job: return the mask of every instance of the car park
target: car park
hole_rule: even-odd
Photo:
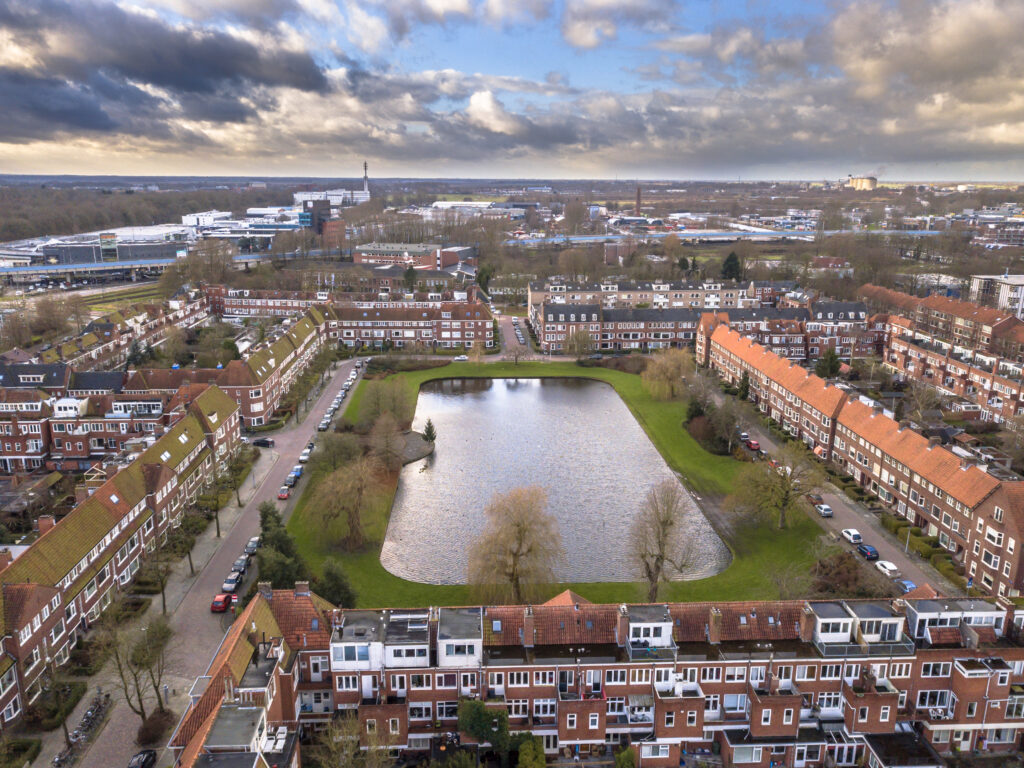
[[[901,574],[898,568],[891,561],[883,560],[879,560],[875,562],[875,567],[883,574],[889,578],[895,578],[900,576]]]
[[[290,487],[286,485],[280,488],[277,495],[278,500],[286,500],[290,497],[291,491]]]
[[[868,561],[874,561],[879,559],[879,555],[877,549],[873,546],[862,543],[857,548],[857,552]]]
[[[249,539],[244,549],[245,554],[250,555],[254,555],[261,545],[261,541],[259,536],[256,536]]]
[[[464,362],[469,360],[467,359],[469,359],[467,355],[458,355],[453,358],[454,363],[455,362]]]
[[[236,591],[242,580],[242,575],[236,571],[232,571],[225,579],[222,585],[222,591],[228,593],[233,593]]]
[[[249,562],[249,557],[243,554],[243,555],[237,558],[232,567],[232,570],[244,575],[247,570]]]
[[[862,539],[861,535],[857,529],[850,528],[841,530],[842,537],[852,544],[858,544],[862,543]]]
[[[819,515],[824,518],[831,518],[834,514],[832,509],[829,505],[825,504],[819,504],[814,507]]]
[[[908,579],[897,579],[893,581],[902,594],[906,594],[917,588],[917,585],[912,581]]]
[[[273,448],[275,444],[274,440],[271,438],[257,438],[253,440],[253,445],[259,447]]]

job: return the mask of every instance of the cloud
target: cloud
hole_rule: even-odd
[[[647,28],[655,28],[663,24],[666,17],[670,16],[677,7],[675,0],[565,0],[561,23],[562,34],[570,45],[580,48],[593,48],[617,37],[619,27],[624,24]]]
[[[525,127],[525,121],[510,114],[490,91],[477,91],[470,96],[466,112],[467,118],[471,124],[491,132],[512,135],[516,135],[522,133]]]

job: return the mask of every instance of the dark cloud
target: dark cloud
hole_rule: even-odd
[[[103,132],[115,130],[118,126],[114,119],[105,111],[98,96],[87,87],[74,85],[57,78],[42,76],[0,67],[0,102],[3,106],[4,117],[0,121],[0,141],[21,142],[42,138],[47,138],[66,131],[81,132]]]

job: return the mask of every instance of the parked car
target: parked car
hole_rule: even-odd
[[[917,588],[917,586],[913,581],[906,579],[896,579],[894,583],[901,592],[902,594],[906,594]]]
[[[307,443],[306,447],[306,451],[308,452],[312,452],[315,448],[316,444],[314,440],[312,440]]]
[[[303,468],[301,464],[294,466],[292,470],[291,474],[295,475],[297,478],[301,478],[303,474]]]
[[[326,422],[322,422],[318,424],[317,431],[323,432],[328,430],[328,429],[330,425]]]
[[[842,537],[852,544],[858,544],[862,543],[862,539],[861,535],[857,529],[850,528],[848,529],[843,529],[841,532]]]
[[[891,561],[883,560],[879,560],[875,563],[875,567],[882,573],[889,578],[895,578],[900,576],[901,574],[898,568]]]
[[[233,563],[232,570],[244,575],[247,570],[249,562],[249,557],[243,554]]]
[[[280,488],[277,495],[278,500],[286,500],[290,497],[291,491],[290,487],[286,485]]]
[[[232,603],[230,594],[218,594],[213,598],[210,608],[211,612],[226,612]]]
[[[134,755],[129,762],[127,768],[153,768],[157,760],[157,754],[155,750],[143,750]]]
[[[261,540],[259,536],[251,537],[245,546],[244,551],[247,555],[252,555],[256,553],[257,549],[259,549],[261,545]]]
[[[276,442],[271,438],[267,438],[257,438],[253,440],[253,445],[260,447],[273,448]]]
[[[740,432],[739,438],[741,442],[745,443],[749,441],[750,437],[749,433],[745,432]]]
[[[309,448],[300,453],[298,461],[301,463],[305,463],[309,461],[310,457],[310,453]]]
[[[862,543],[857,546],[857,552],[867,560],[872,561],[878,560],[879,556],[876,547]]]
[[[760,445],[758,441],[753,439],[748,439],[746,442],[748,449],[752,451],[756,451],[760,450]]]
[[[228,593],[233,593],[236,591],[242,580],[242,575],[236,571],[232,571],[225,579],[222,585],[222,591]]]
[[[297,484],[298,478],[293,474],[289,474],[284,481],[284,486],[288,488],[292,488]]]
[[[819,504],[814,507],[821,517],[825,518],[829,518],[833,517],[833,510],[829,505],[825,504]]]
[[[823,503],[823,497],[819,494],[812,493],[808,493],[806,496],[807,500],[811,502],[815,507]]]
[[[467,355],[458,355],[453,358],[454,363],[455,362],[465,362],[469,359]]]

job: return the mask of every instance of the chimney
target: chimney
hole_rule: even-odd
[[[722,628],[722,615],[721,611],[718,607],[712,606],[709,613],[708,634],[708,642],[713,645],[717,645],[721,642]]]
[[[531,604],[524,607],[523,628],[523,634],[522,639],[524,647],[530,648],[534,646],[535,634],[535,619]]]
[[[812,643],[814,638],[814,633],[816,625],[816,618],[812,610],[809,605],[805,605],[801,613],[799,623],[799,636],[801,641],[807,643]]]
[[[879,415],[881,415],[883,411],[883,407],[880,405],[873,405],[872,408],[872,417]]]
[[[257,589],[258,594],[268,601],[272,600],[273,592],[271,582],[262,581],[258,582]]]
[[[960,457],[960,470],[965,471],[971,467],[976,465],[977,461],[976,457]]]
[[[0,570],[11,564],[13,561],[13,556],[10,550],[6,547],[0,550]]]
[[[55,517],[52,515],[40,515],[37,521],[38,534],[41,536],[48,531],[55,527],[56,523]]]
[[[310,595],[310,583],[307,581],[296,581],[294,589],[294,595],[297,597]]]
[[[928,450],[932,450],[935,447],[941,444],[941,438],[937,436],[932,436],[928,438]]]
[[[909,420],[904,419],[899,422],[899,426],[898,431],[901,432],[908,428],[909,428],[910,424]]]
[[[628,607],[624,604],[620,604],[617,616],[616,635],[618,643],[623,646],[627,645],[629,641],[629,618]]]
[[[230,703],[235,701],[235,697],[234,682],[230,672],[223,676],[224,687],[224,701]]]

